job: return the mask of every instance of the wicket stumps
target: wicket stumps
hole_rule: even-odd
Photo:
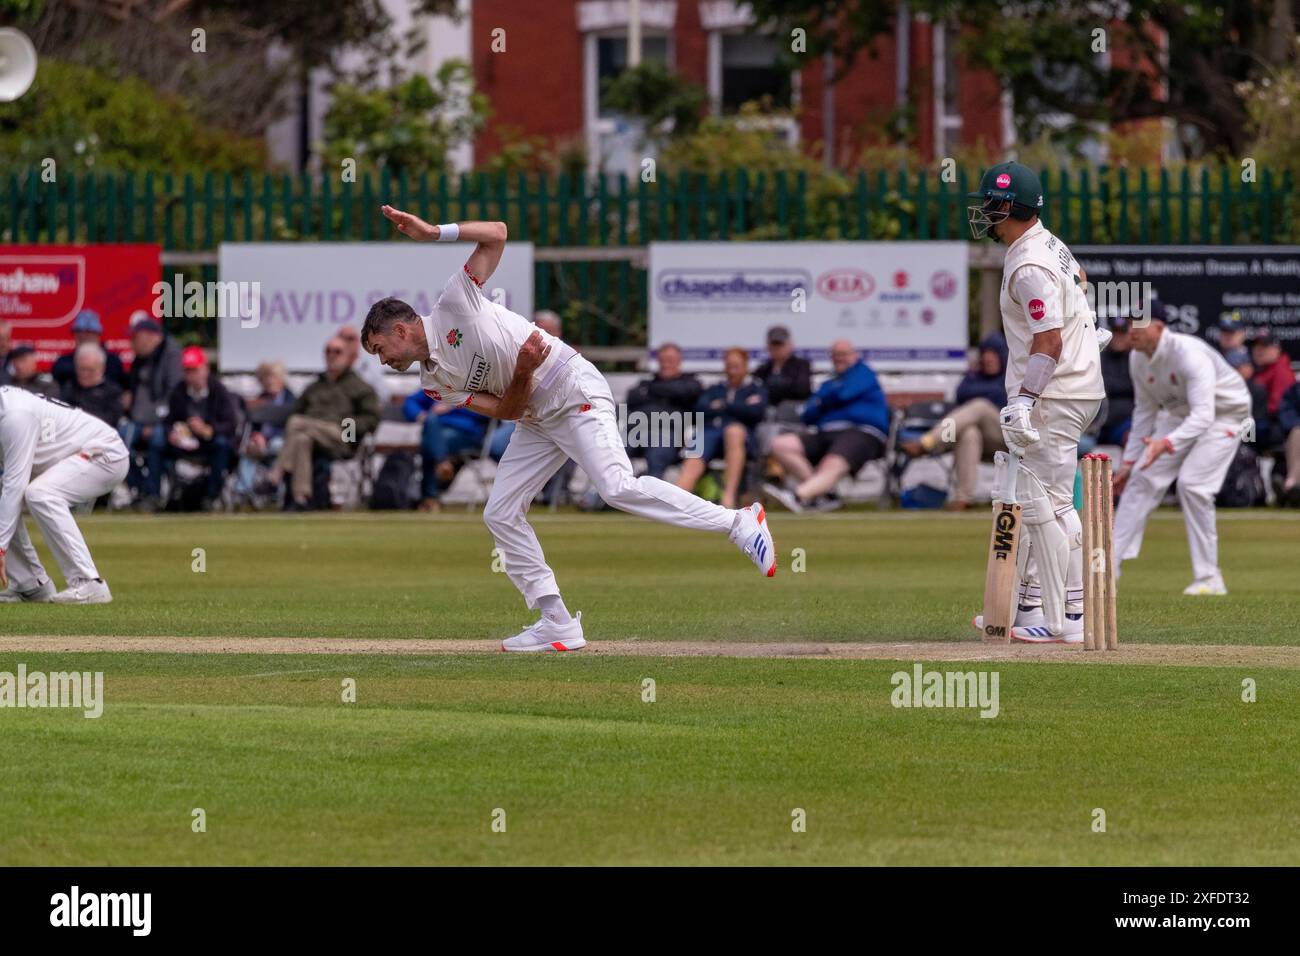
[[[1085,560],[1083,610],[1085,650],[1113,650],[1117,648],[1116,608],[1114,566],[1112,558],[1113,503],[1111,462],[1109,456],[1102,454],[1089,454],[1082,459],[1083,490],[1083,546]]]

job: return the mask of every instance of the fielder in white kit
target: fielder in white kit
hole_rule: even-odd
[[[988,233],[1007,246],[999,305],[1009,352],[1006,380],[1008,403],[999,414],[1007,449],[1023,458],[1017,480],[1017,500],[1022,505],[1028,548],[1022,547],[1022,586],[1011,639],[1029,643],[1082,643],[1083,582],[1082,525],[1073,501],[1079,438],[1095,416],[1104,396],[1096,318],[1086,299],[1083,272],[1065,244],[1045,228],[1037,217],[1044,195],[1036,175],[1025,165],[1009,162],[993,166],[982,177],[979,191],[970,195],[982,201],[969,207],[972,231],[977,239]]]
[[[111,602],[111,592],[99,573],[70,509],[76,504],[106,495],[126,478],[130,457],[118,433],[104,422],[80,410],[12,386],[0,386],[0,464],[5,469],[0,494],[0,586],[0,603],[45,602],[72,604],[98,604]],[[67,588],[57,593],[39,558],[21,518],[24,506],[38,525],[64,576]]]
[[[768,578],[775,573],[775,550],[761,504],[734,510],[720,507],[664,481],[634,474],[618,428],[615,404],[602,373],[569,346],[482,294],[481,287],[495,270],[505,249],[506,225],[498,221],[435,225],[386,205],[382,211],[404,235],[423,241],[467,241],[477,243],[464,268],[448,278],[430,316],[418,316],[408,304],[390,297],[372,305],[362,331],[362,346],[399,372],[418,361],[423,389],[437,402],[468,407],[491,417],[520,421],[499,464],[484,516],[509,576],[532,610],[541,610],[541,619],[501,644],[506,651],[568,651],[585,647],[580,613],[571,616],[526,515],[533,499],[569,457],[586,472],[605,502],[624,511],[684,527],[725,533]]]
[[[1150,323],[1133,323],[1130,371],[1136,392],[1132,427],[1113,486],[1120,498],[1115,514],[1113,556],[1117,578],[1123,561],[1138,557],[1146,520],[1163,498],[1171,482],[1177,479],[1177,493],[1186,526],[1194,577],[1184,595],[1223,595],[1227,593],[1219,567],[1214,499],[1221,487],[1243,435],[1253,429],[1250,394],[1241,375],[1227,363],[1222,354],[1200,338],[1168,330],[1163,322],[1164,312],[1159,303],[1152,303]]]

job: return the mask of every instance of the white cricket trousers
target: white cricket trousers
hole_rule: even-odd
[[[129,456],[124,446],[90,457],[79,454],[60,460],[34,474],[25,491],[25,509],[35,521],[58,564],[67,585],[100,576],[71,510],[77,504],[95,499],[110,492],[125,479],[129,464]],[[23,522],[19,521],[6,556],[6,568],[12,587],[22,591],[32,590],[48,578]]]
[[[534,498],[569,457],[573,459],[594,484],[602,499],[611,506],[627,512],[687,528],[727,533],[737,512],[715,505],[658,478],[635,477],[618,428],[615,405],[604,376],[583,357],[574,356],[543,398],[534,397],[536,418],[519,422],[500,462],[483,516],[510,578],[523,595],[530,609],[538,609],[540,597],[561,593],[526,514]]]
[[[1211,578],[1219,574],[1217,526],[1214,500],[1236,455],[1242,425],[1240,417],[1218,420],[1194,442],[1185,442],[1171,454],[1164,454],[1145,470],[1140,469],[1141,458],[1134,466],[1115,512],[1114,543],[1115,572],[1118,576],[1121,562],[1139,556],[1146,520],[1163,499],[1170,484],[1177,478],[1177,494],[1185,523],[1195,580]],[[1179,426],[1182,420],[1161,411],[1155,423],[1153,439],[1163,438]]]
[[[1083,593],[1082,548],[1082,524],[1073,503],[1074,481],[1077,468],[1079,438],[1096,416],[1101,400],[1044,398],[1037,401],[1030,418],[1041,439],[1026,448],[1018,477],[1017,500],[1023,504],[1027,548],[1022,548],[1022,603],[1030,604],[1039,599],[1047,625],[1059,632],[1064,626],[1065,615],[1081,613]]]

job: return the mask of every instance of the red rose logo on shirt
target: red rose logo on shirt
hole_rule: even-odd
[[[463,339],[463,336],[459,329],[453,328],[447,333],[446,340],[449,346],[453,348],[458,348]]]
[[[1038,321],[1043,319],[1046,313],[1045,304],[1043,300],[1035,298],[1030,300],[1027,306],[1028,313],[1031,319]]]
[[[578,409],[580,413],[584,413],[590,411],[593,405],[587,403],[583,403]]]

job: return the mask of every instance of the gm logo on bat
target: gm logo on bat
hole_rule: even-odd
[[[1013,534],[1016,528],[1017,519],[1011,505],[1004,504],[1002,509],[996,517],[995,528],[994,554],[997,561],[1003,561],[1007,560],[1012,546]]]

